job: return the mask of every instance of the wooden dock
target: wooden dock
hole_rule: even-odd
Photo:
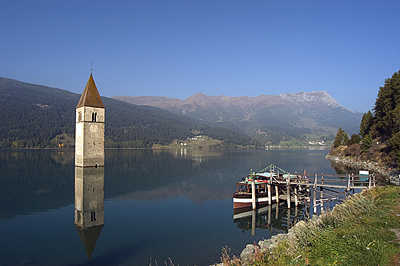
[[[280,200],[287,200],[287,206],[290,210],[293,201],[296,208],[300,202],[305,204],[310,203],[311,193],[311,188],[313,191],[313,203],[314,213],[317,213],[317,207],[324,208],[324,204],[332,201],[343,200],[357,190],[369,189],[376,186],[375,176],[372,174],[367,176],[354,174],[344,175],[333,175],[315,174],[311,175],[301,174],[289,174],[285,179],[272,177],[267,184],[268,200],[268,204],[271,205],[273,201],[279,203]],[[253,195],[252,193],[253,209],[257,208],[255,191],[257,189],[253,181],[252,187]]]

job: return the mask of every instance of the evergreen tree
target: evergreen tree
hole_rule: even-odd
[[[394,74],[390,79],[386,79],[384,87],[380,87],[376,101],[374,109],[375,121],[374,135],[380,136],[385,140],[390,139],[393,135],[399,131],[400,107],[396,107],[400,105],[400,71]]]
[[[389,151],[390,149],[389,155],[396,160],[399,165],[400,163],[400,132],[398,132],[388,141],[388,145]]]
[[[359,135],[355,134],[353,134],[350,139],[348,145],[358,144],[361,140],[361,137]]]
[[[333,145],[335,147],[337,147],[343,145],[347,145],[348,143],[348,136],[346,132],[345,132],[340,126],[335,138]]]
[[[359,135],[362,137],[360,138],[364,138],[364,136],[370,132],[371,127],[373,123],[373,116],[371,112],[371,111],[366,112],[368,113],[364,113],[364,114],[361,121]]]
[[[348,145],[349,141],[349,138],[347,133],[343,131],[344,132],[342,141],[342,145]]]
[[[361,150],[364,152],[368,151],[371,147],[373,143],[372,135],[371,133],[367,135],[363,138],[362,143]]]

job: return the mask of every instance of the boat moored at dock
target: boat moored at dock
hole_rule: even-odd
[[[272,164],[264,169],[256,173],[252,172],[237,183],[237,191],[233,195],[233,209],[251,207],[262,207],[279,201],[279,190],[283,190],[276,185],[276,181],[284,182],[285,180],[289,180],[298,178],[298,174],[291,174],[284,170]]]

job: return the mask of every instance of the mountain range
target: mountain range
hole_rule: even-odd
[[[150,147],[154,144],[168,144],[176,140],[184,140],[200,134],[222,141],[227,145],[302,145],[310,140],[333,140],[340,125],[349,134],[358,133],[362,114],[348,109],[340,105],[326,92],[318,91],[317,92],[287,93],[280,95],[262,95],[257,97],[241,96],[243,97],[210,96],[199,93],[183,100],[175,98],[144,96],[134,97],[126,96],[102,97],[106,110],[106,147]],[[53,147],[57,146],[74,147],[75,107],[81,95],[65,90],[27,83],[0,77],[0,148]]]
[[[75,108],[81,96],[65,90],[27,83],[0,77],[0,148],[39,148],[63,146],[64,147],[74,147],[75,119]],[[105,97],[102,98],[106,111],[105,147],[128,148],[137,148],[150,147],[154,144],[168,144],[176,140],[184,140],[199,134],[207,135],[211,138],[223,141],[227,145],[250,145],[255,143],[251,138],[242,133],[223,127],[219,127],[179,114],[153,107],[136,105]],[[83,83],[82,92],[84,87]]]
[[[151,96],[113,96],[112,98],[138,105],[146,105],[164,109],[216,125],[227,127],[243,133],[264,143],[278,144],[283,141],[296,139],[302,141],[313,137],[322,140],[332,140],[340,126],[349,134],[358,134],[362,114],[348,109],[338,104],[334,98],[324,91],[313,91],[315,92],[286,93],[279,95],[262,95],[255,97],[243,96],[239,97],[217,96],[211,96],[198,93],[183,100],[174,98]]]

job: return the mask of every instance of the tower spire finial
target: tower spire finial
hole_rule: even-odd
[[[93,70],[92,65],[92,61],[91,63],[91,67],[90,71],[91,69],[91,75],[92,73],[92,68]]]

